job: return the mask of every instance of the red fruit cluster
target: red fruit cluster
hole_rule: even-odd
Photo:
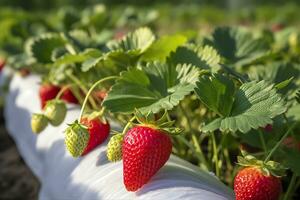
[[[266,176],[262,174],[261,170],[255,167],[247,167],[238,172],[237,176],[235,177],[234,184],[234,189],[236,197],[236,200],[278,200],[280,196],[282,189],[280,179],[271,175],[270,176]]]
[[[128,131],[124,138],[122,151],[123,155],[123,172],[124,182],[125,186],[128,191],[136,191],[149,181],[166,162],[168,160],[172,150],[172,145],[170,137],[166,134],[161,131],[154,128],[143,126],[136,126]]]
[[[47,102],[48,101],[53,99],[56,98],[56,97],[61,89],[61,87],[51,84],[42,84],[39,90],[39,94],[41,102],[41,108],[44,108]],[[63,93],[61,97],[61,99],[68,103],[78,104],[78,100],[77,99],[74,95],[70,89],[66,89]]]
[[[85,155],[91,151],[96,147],[106,140],[109,134],[110,130],[110,126],[108,122],[104,123],[98,118],[97,118],[90,120],[87,118],[82,118],[81,121],[82,124],[88,127],[88,131],[90,135],[88,143],[82,155]]]

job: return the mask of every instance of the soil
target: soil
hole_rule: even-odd
[[[38,199],[38,193],[40,185],[37,179],[26,165],[20,155],[13,140],[11,139],[6,130],[4,124],[3,112],[0,107],[0,200],[14,200],[20,199],[25,200],[29,199],[31,200]]]

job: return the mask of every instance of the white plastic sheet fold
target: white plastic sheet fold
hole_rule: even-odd
[[[152,179],[148,184],[136,193],[127,192],[123,186],[122,167],[122,162],[114,163],[109,163],[106,158],[105,152],[106,144],[103,144],[87,155],[81,158],[77,159],[72,158],[65,149],[63,131],[69,123],[78,117],[79,113],[79,107],[73,106],[68,106],[68,113],[64,123],[58,127],[49,127],[39,135],[35,135],[31,132],[30,123],[31,113],[40,111],[40,105],[38,97],[38,87],[39,77],[31,75],[25,78],[15,75],[12,79],[9,93],[6,98],[5,113],[6,121],[6,125],[11,135],[14,139],[21,154],[27,164],[33,171],[41,182],[40,199],[59,200],[70,199],[74,200],[115,199],[143,199],[160,200],[183,199],[212,200],[235,199],[232,190],[227,187],[211,174],[201,171],[196,167],[172,155],[167,163]],[[112,128],[117,127],[113,123]]]

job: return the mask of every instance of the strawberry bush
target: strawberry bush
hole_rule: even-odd
[[[219,179],[235,189],[236,199],[290,199],[296,196],[300,183],[300,138],[299,134],[300,104],[299,76],[300,72],[300,33],[298,29],[290,28],[272,31],[260,28],[230,27],[221,26],[202,34],[179,31],[174,34],[160,34],[155,25],[155,17],[144,11],[133,13],[135,20],[125,15],[117,16],[114,12],[110,13],[104,5],[98,5],[79,12],[72,9],[61,10],[57,19],[53,19],[51,14],[34,18],[30,14],[20,13],[13,24],[6,29],[11,35],[16,28],[21,35],[12,35],[2,48],[6,53],[6,66],[23,75],[38,74],[42,79],[39,93],[41,101],[41,112],[33,114],[31,124],[33,132],[40,134],[48,126],[57,126],[62,124],[67,113],[66,104],[75,104],[81,107],[81,115],[65,130],[65,143],[67,149],[73,157],[83,156],[105,141],[110,133],[112,134],[107,147],[107,156],[110,161],[117,162],[123,159],[124,177],[124,185],[128,191],[136,191],[149,181],[165,163],[172,153],[190,162],[204,170],[214,172]],[[110,127],[110,122],[117,122],[123,129],[113,131]]]

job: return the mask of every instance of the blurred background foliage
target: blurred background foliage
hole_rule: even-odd
[[[28,10],[44,9],[47,10],[53,8],[59,8],[60,6],[71,5],[78,7],[94,4],[103,3],[110,5],[124,4],[127,5],[129,4],[142,6],[149,5],[165,3],[169,3],[174,5],[183,4],[189,4],[208,5],[215,6],[223,8],[237,8],[243,6],[247,6],[252,5],[250,6],[263,5],[281,5],[285,3],[289,3],[298,4],[300,3],[300,1],[296,0],[220,0],[162,0],[164,1],[158,0],[0,0],[0,6],[6,6],[19,7]]]
[[[0,46],[5,50],[13,54],[23,51],[24,41],[30,36],[35,36],[47,32],[65,31],[75,29],[85,30],[92,26],[97,33],[103,29],[116,29],[126,32],[140,26],[148,26],[155,30],[159,34],[182,32],[189,34],[191,30],[199,33],[212,31],[216,26],[229,25],[239,25],[251,27],[253,30],[257,29],[271,29],[274,25],[298,27],[300,24],[300,0],[226,0],[222,1],[218,0],[166,0],[162,1],[154,0],[0,0]]]

